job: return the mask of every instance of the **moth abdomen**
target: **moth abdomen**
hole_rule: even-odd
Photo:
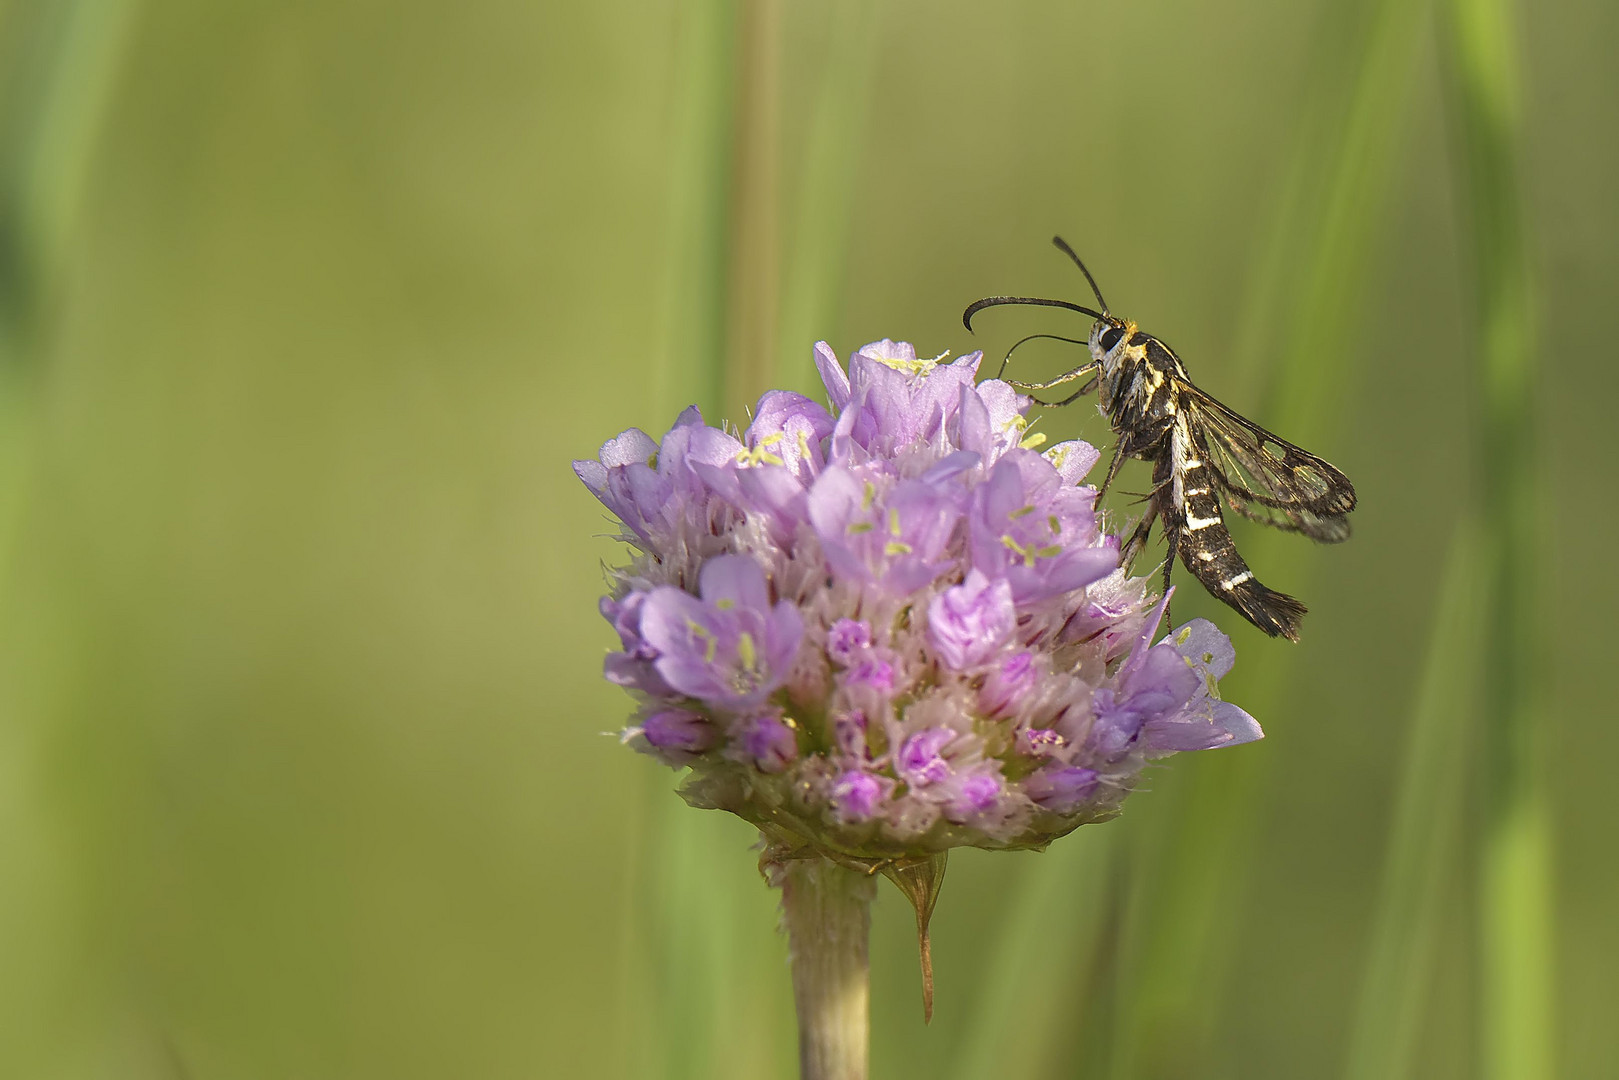
[[[1280,636],[1294,642],[1298,641],[1299,625],[1308,608],[1292,596],[1269,588],[1251,577],[1232,591],[1230,603],[1254,625],[1273,637]]]
[[[1218,505],[1214,507],[1214,523],[1200,528],[1193,528],[1209,519],[1199,517],[1190,504],[1177,544],[1178,553],[1183,564],[1211,594],[1233,607],[1257,627],[1270,635],[1297,642],[1300,622],[1309,609],[1297,599],[1268,587],[1258,580],[1239,553],[1219,514]]]
[[[1212,595],[1232,606],[1265,633],[1297,642],[1300,623],[1308,608],[1293,597],[1267,587],[1256,578],[1238,550],[1224,522],[1222,511],[1206,466],[1196,464],[1182,472],[1182,515],[1178,523],[1177,552],[1183,564]]]

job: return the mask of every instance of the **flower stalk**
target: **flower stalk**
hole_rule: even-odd
[[[780,872],[783,918],[787,934],[799,1034],[801,1080],[865,1080],[868,1073],[869,1021],[869,943],[870,904],[875,894],[874,877],[841,866],[822,857],[790,861]]]

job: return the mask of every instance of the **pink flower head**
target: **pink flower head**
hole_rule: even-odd
[[[745,432],[712,427],[690,408],[660,441],[632,428],[603,446],[597,460],[574,463],[581,480],[621,522],[632,553],[600,607],[615,639],[603,670],[640,703],[625,741],[671,765],[691,769],[682,791],[693,804],[729,810],[796,844],[875,862],[923,857],[953,846],[1037,847],[1085,822],[1112,817],[1147,761],[1172,753],[1233,745],[1262,735],[1252,717],[1219,699],[1216,686],[1233,662],[1229,642],[1211,624],[1197,619],[1157,641],[1164,605],[1118,565],[1118,542],[1096,510],[1096,491],[1084,482],[1099,455],[1085,442],[1064,442],[1039,453],[1026,433],[1029,399],[995,379],[974,383],[980,356],[930,358],[887,338],[858,349],[846,369],[825,342],[814,349],[829,404],[777,390],[762,397]]]

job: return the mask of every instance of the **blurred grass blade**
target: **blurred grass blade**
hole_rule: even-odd
[[[774,380],[778,306],[780,5],[774,0],[745,4],[719,0],[682,9],[688,22],[677,95],[682,126],[674,144],[684,152],[671,183],[673,226],[667,294],[667,354],[657,378],[657,401],[670,415],[694,395],[711,421],[735,416]],[[646,1071],[679,1080],[774,1073],[793,1057],[794,1041],[785,1021],[792,1016],[783,941],[771,938],[769,911],[776,902],[756,873],[740,823],[680,805],[662,774],[654,794],[654,875],[643,903],[652,909],[650,933],[656,959],[657,1021]]]
[[[727,285],[729,280],[731,176],[734,141],[738,22],[736,0],[694,0],[678,7],[678,55],[672,91],[675,135],[670,142],[673,152],[669,170],[669,229],[661,318],[663,350],[652,371],[655,403],[670,413],[695,399],[713,420],[724,400]]]
[[[14,4],[0,11],[0,40],[10,39],[9,55],[19,62],[0,74],[0,552],[8,546],[29,475],[25,463],[32,369],[38,365],[36,333],[58,288],[89,178],[92,158],[133,20],[135,0],[76,0],[72,2]]]
[[[15,49],[20,63],[4,75],[5,113],[0,144],[0,363],[16,364],[15,350],[25,347],[28,323],[40,314],[61,272],[90,174],[89,167],[132,22],[135,0],[71,0],[57,3],[16,4],[4,13],[5,29],[21,38]]]
[[[1006,900],[1007,911],[989,971],[980,986],[966,1026],[960,1034],[951,1075],[956,1080],[975,1080],[992,1076],[1029,1077],[1053,1073],[1051,1065],[1059,1046],[1069,1053],[1077,1047],[1086,1058],[1095,1054],[1096,1019],[1081,1000],[1076,1011],[1075,992],[1093,982],[1087,976],[1099,947],[1098,927],[1104,925],[1109,891],[1116,868],[1117,824],[1085,828],[1030,861],[1013,895]]]
[[[1447,559],[1424,668],[1402,762],[1377,908],[1366,953],[1367,959],[1345,1074],[1347,1080],[1399,1080],[1413,1075],[1413,1056],[1429,993],[1446,885],[1461,868],[1462,818],[1470,718],[1477,714],[1485,599],[1478,586],[1482,571],[1476,525],[1467,520],[1458,525]]]
[[[760,395],[774,385],[781,271],[779,245],[780,222],[781,0],[750,0],[739,7],[739,82],[734,107],[737,117],[730,215],[731,246],[726,321],[728,327],[724,396],[720,404],[726,416],[741,419]]]
[[[855,190],[874,73],[880,10],[863,0],[841,0],[829,6],[831,25],[827,64],[818,79],[801,172],[796,178],[796,198],[781,300],[778,355],[786,387],[809,387],[814,381],[810,356],[812,343],[832,336],[846,264]]]
[[[1522,142],[1513,6],[1506,0],[1449,0],[1445,30],[1449,99],[1457,137],[1456,180],[1467,214],[1465,275],[1473,285],[1483,424],[1479,435],[1486,548],[1485,576],[1492,586],[1485,669],[1483,790],[1487,801],[1480,864],[1482,1074],[1494,1080],[1535,1080],[1553,1076],[1552,932],[1553,874],[1547,797],[1541,780],[1538,705],[1542,697],[1544,663],[1537,614],[1539,551],[1534,418],[1537,398],[1533,354],[1533,293],[1518,184]]]
[[[737,865],[751,872],[740,882],[762,891],[764,886],[751,874],[752,862],[743,846],[723,842],[731,833],[715,813],[702,813],[682,804],[668,788],[668,775],[660,772],[659,842],[652,856],[656,873],[653,892],[646,900],[655,925],[659,959],[654,1006],[661,1022],[636,1032],[635,1038],[648,1038],[651,1073],[680,1080],[745,1075],[736,1064],[737,1048],[730,1037],[740,1018],[738,1006],[748,984],[738,952]]]
[[[0,69],[0,567],[0,601],[15,621],[30,589],[12,590],[19,529],[42,481],[35,465],[39,416],[35,376],[43,365],[49,313],[62,284],[91,176],[90,167],[124,57],[135,0],[39,0],[0,6],[0,61],[10,61]],[[45,721],[28,696],[32,678],[63,662],[51,647],[61,636],[30,624],[23,649],[7,649],[4,730],[0,734],[0,842],[11,882],[0,910],[0,955],[5,956],[10,993],[0,994],[9,1021],[0,1050],[0,1071],[7,1075],[65,1075],[85,1051],[64,1049],[70,1041],[88,1042],[104,971],[96,950],[88,948],[83,889],[89,873],[71,846],[62,842],[61,793],[52,782],[62,769]]]
[[[1273,226],[1272,258],[1297,270],[1279,277],[1300,282],[1287,318],[1252,307],[1252,316],[1286,331],[1279,365],[1259,415],[1277,430],[1307,445],[1332,445],[1330,417],[1341,410],[1345,382],[1357,368],[1348,355],[1354,327],[1363,314],[1362,293],[1407,124],[1429,5],[1405,0],[1383,0],[1370,12],[1345,109],[1323,111],[1308,128],[1342,132],[1323,152],[1327,159],[1319,169],[1295,168],[1294,176],[1321,175],[1317,198],[1287,198]],[[1219,997],[1232,936],[1224,933],[1223,913],[1235,909],[1246,872],[1265,754],[1239,751],[1203,759],[1170,828],[1174,839],[1159,846],[1165,855],[1137,876],[1153,890],[1133,905],[1116,1075],[1123,1077],[1185,1075],[1202,1050],[1219,1015],[1206,1004]],[[1283,582],[1304,581],[1313,555],[1297,538],[1265,531],[1247,540],[1250,560]],[[1242,704],[1273,731],[1284,709],[1287,658],[1272,655],[1243,681]],[[1257,287],[1265,287],[1279,275],[1262,269]],[[1255,340],[1261,335],[1249,329],[1238,340]]]
[[[669,231],[662,317],[663,348],[652,372],[654,405],[665,423],[683,406],[695,399],[710,419],[715,419],[724,399],[726,319],[731,227],[730,185],[735,134],[738,15],[735,0],[700,0],[679,8],[678,53],[674,75],[674,155],[669,172]],[[643,1006],[647,1013],[627,1031],[640,1052],[639,1074],[671,1080],[703,1080],[723,1074],[727,1043],[721,1023],[732,1014],[727,1003],[742,985],[733,948],[736,921],[728,888],[733,861],[747,856],[718,842],[720,824],[684,805],[674,793],[670,774],[657,768],[649,783],[643,836],[634,840],[646,872],[634,880],[640,891],[630,909],[641,914],[632,932],[631,960],[651,970],[630,975],[630,988],[652,987],[651,999],[630,1004]]]

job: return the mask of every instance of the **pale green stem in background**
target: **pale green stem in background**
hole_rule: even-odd
[[[745,426],[743,409],[777,381],[781,266],[780,95],[783,8],[778,0],[710,0],[682,8],[682,45],[676,81],[672,224],[665,315],[666,357],[655,375],[656,404],[670,414],[696,397],[711,423],[727,417]],[[740,937],[754,925],[744,917],[757,882],[743,844],[730,842],[732,822],[689,810],[669,795],[667,774],[657,777],[653,799],[659,815],[656,874],[646,902],[656,908],[657,1000],[649,1005],[660,1019],[646,1068],[680,1080],[746,1074],[770,1060],[781,1038],[770,997],[753,992],[773,943],[750,945]],[[807,198],[809,227],[818,213],[845,213],[846,196],[827,205]],[[831,179],[840,170],[811,155],[809,173]],[[832,128],[849,117],[851,105],[841,101],[828,109]],[[831,145],[844,146],[848,132],[831,131],[823,136]]]
[[[59,288],[91,173],[90,164],[117,77],[135,7],[134,0],[60,0],[52,3],[14,4],[0,12],[0,31],[14,36],[13,53],[22,62],[0,76],[0,300],[0,550],[9,543],[15,511],[23,497],[27,470],[23,465],[24,427],[30,419],[27,386],[36,363],[37,333]]]
[[[0,44],[8,45],[0,72],[0,564],[12,571],[0,577],[0,585],[20,581],[16,566],[39,566],[15,558],[30,505],[48,491],[36,462],[39,375],[47,365],[53,319],[79,235],[95,155],[123,65],[136,0],[35,0],[0,5]],[[12,1023],[0,1052],[16,1075],[62,1075],[62,1060],[54,1054],[52,1024],[37,1022],[43,1015],[80,1018],[95,1012],[94,966],[100,962],[83,919],[84,865],[63,838],[62,752],[43,722],[48,713],[8,709],[0,733],[0,838],[8,875],[7,897],[0,913],[0,952],[17,995],[7,1003]],[[32,668],[45,653],[31,648],[8,659]],[[8,706],[29,700],[10,692]],[[8,690],[18,674],[7,670]],[[41,979],[19,975],[29,971],[46,975]],[[11,1005],[26,1002],[20,1017]],[[15,602],[8,590],[0,601]]]
[[[868,1073],[869,1041],[869,942],[870,906],[876,891],[875,878],[819,858],[790,862],[782,871],[783,923],[788,936],[799,1037],[800,1073],[802,1080],[865,1080]]]
[[[740,8],[738,92],[735,103],[737,131],[731,192],[731,258],[726,316],[728,330],[723,409],[739,422],[760,395],[774,385],[777,368],[777,315],[780,302],[780,156],[781,0],[750,0]]]
[[[677,9],[675,69],[672,73],[667,266],[661,312],[663,348],[652,366],[652,408],[662,424],[694,400],[712,420],[722,405],[725,383],[726,308],[730,247],[730,191],[734,140],[738,21],[736,0],[693,0]],[[689,809],[672,791],[667,770],[648,770],[646,835],[638,840],[637,871],[643,875],[632,909],[639,913],[630,954],[649,971],[629,983],[651,991],[632,1005],[640,1074],[676,1080],[704,1080],[733,1073],[725,1025],[736,1016],[730,1004],[742,985],[734,948],[735,920],[730,885],[736,860],[748,858],[745,850],[727,848],[718,821]]]
[[[64,0],[60,2],[13,5],[5,15],[7,30],[23,37],[16,51],[23,62],[0,86],[7,92],[4,140],[0,150],[0,285],[0,360],[12,364],[23,324],[41,311],[60,276],[90,175],[89,165],[112,92],[134,11],[134,0]]]
[[[1491,587],[1491,608],[1486,617],[1483,792],[1486,807],[1479,871],[1481,993],[1479,1026],[1483,1075],[1493,1080],[1539,1080],[1553,1076],[1552,932],[1553,862],[1547,797],[1541,780],[1538,707],[1544,692],[1536,575],[1541,564],[1535,482],[1538,474],[1532,285],[1519,185],[1521,125],[1513,6],[1506,0],[1453,0],[1445,6],[1450,103],[1458,145],[1456,177],[1465,210],[1466,268],[1474,293],[1482,416],[1479,445],[1485,538],[1484,575]]]
[[[1414,1075],[1414,1057],[1428,1002],[1447,888],[1461,867],[1456,854],[1461,836],[1469,725],[1479,706],[1480,655],[1486,606],[1476,522],[1465,521],[1458,525],[1445,566],[1421,682],[1404,751],[1398,757],[1401,769],[1376,912],[1366,951],[1367,959],[1345,1073],[1346,1080],[1401,1080]]]
[[[742,1053],[730,1040],[731,1027],[739,1022],[737,1003],[746,983],[736,941],[736,865],[750,861],[742,844],[727,844],[715,816],[687,808],[670,790],[668,774],[660,774],[655,803],[657,842],[649,860],[652,877],[644,904],[649,905],[656,965],[655,1000],[650,1003],[650,1024],[636,1024],[633,1039],[644,1040],[646,1075],[662,1075],[674,1080],[705,1080],[709,1077],[739,1075],[733,1063]],[[756,888],[760,885],[750,874],[741,876],[741,884]]]
[[[1329,157],[1317,199],[1284,199],[1267,261],[1304,269],[1291,275],[1301,282],[1286,321],[1269,312],[1267,331],[1282,323],[1285,341],[1266,405],[1255,411],[1269,427],[1306,446],[1331,447],[1335,413],[1341,413],[1346,384],[1356,371],[1353,348],[1364,309],[1360,299],[1410,112],[1410,100],[1427,22],[1428,4],[1409,0],[1383,0],[1372,10],[1346,110],[1318,120],[1342,134],[1323,150]],[[1184,1075],[1198,1058],[1219,1013],[1208,1003],[1219,1000],[1231,941],[1224,914],[1236,908],[1249,864],[1256,809],[1264,783],[1264,755],[1236,749],[1203,760],[1171,823],[1173,833],[1139,876],[1152,885],[1153,903],[1133,903],[1115,1077]],[[1242,704],[1273,732],[1286,729],[1290,716],[1285,693],[1290,664],[1284,656],[1259,662],[1245,682]],[[1267,578],[1297,590],[1315,554],[1297,537],[1264,532],[1246,540],[1250,563],[1266,568]],[[1259,286],[1278,277],[1261,267]],[[1238,339],[1256,340],[1262,335],[1247,330]]]
[[[676,60],[671,97],[671,157],[668,178],[670,232],[666,242],[667,267],[661,309],[663,355],[653,368],[653,402],[659,409],[680,408],[696,400],[713,420],[724,397],[727,284],[729,280],[731,180],[736,121],[735,107],[738,36],[737,0],[693,0],[678,7]]]
[[[880,8],[863,0],[840,0],[827,6],[831,26],[828,54],[813,101],[802,166],[796,181],[796,201],[783,272],[784,286],[780,300],[778,360],[788,385],[813,381],[814,371],[809,361],[812,342],[831,336],[845,272],[854,203],[855,181],[864,148],[863,135],[870,107],[880,16]]]

